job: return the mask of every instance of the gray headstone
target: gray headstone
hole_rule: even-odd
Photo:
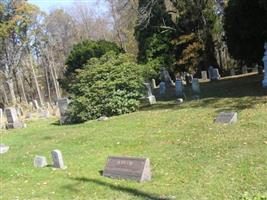
[[[235,76],[236,74],[235,73],[235,69],[233,68],[231,69],[230,70],[230,74],[231,76]]]
[[[242,68],[242,74],[247,74],[248,73],[248,69],[246,65],[245,64]]]
[[[220,77],[219,71],[216,67],[214,70],[213,68],[213,73],[212,80],[220,80],[221,76]]]
[[[202,80],[207,80],[208,78],[207,71],[201,71]]]
[[[159,86],[160,90],[160,95],[164,95],[166,91],[166,86],[165,82],[160,82]]]
[[[148,83],[144,83],[145,87],[146,85],[147,93],[147,98],[149,102],[149,104],[155,104],[156,103],[156,99],[154,95],[152,93],[151,85]]]
[[[208,71],[209,79],[212,80],[213,78],[213,70],[214,70],[213,66],[209,66]]]
[[[1,130],[4,126],[3,113],[3,111],[0,107],[0,128]]]
[[[34,161],[34,167],[41,168],[46,167],[47,166],[47,162],[46,157],[42,156],[35,156]]]
[[[215,123],[230,124],[236,123],[237,121],[237,113],[235,112],[223,112],[219,113],[219,114],[215,120]]]
[[[25,124],[24,126],[24,123],[19,120],[17,114],[16,109],[13,107],[9,107],[11,108],[6,108],[5,110],[7,121],[7,127],[8,129],[17,128],[24,128]]]
[[[40,108],[37,100],[33,100],[33,104],[34,108],[38,110]]]
[[[58,105],[60,113],[60,124],[65,124],[68,116],[67,117],[67,112],[69,101],[69,99],[65,98],[60,99],[58,101]]]
[[[197,78],[194,78],[192,82],[192,89],[194,93],[198,93],[199,94],[200,93],[200,89],[199,82]]]
[[[62,154],[60,150],[53,150],[51,153],[53,161],[53,167],[55,168],[62,169],[66,169],[66,166],[64,166],[63,158]]]
[[[112,178],[123,179],[127,179],[134,180],[140,182],[150,181],[151,177],[150,162],[148,158],[125,157],[121,157],[109,156],[103,174],[103,176]]]
[[[8,152],[9,148],[10,147],[4,144],[0,144],[0,154],[4,154],[4,153]]]
[[[176,96],[181,97],[183,97],[183,87],[182,80],[176,80],[175,84],[175,88]]]

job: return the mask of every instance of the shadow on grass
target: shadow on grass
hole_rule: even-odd
[[[175,101],[177,98],[175,95],[175,88],[169,88],[164,98],[160,97],[158,93],[159,88],[154,91],[158,101],[158,103],[154,105],[147,107],[142,107],[141,111],[142,110],[150,110],[173,109],[182,109],[188,107],[218,108],[218,112],[223,111],[240,111],[246,109],[253,108],[257,104],[262,103],[266,103],[267,99],[262,97],[267,96],[267,90],[262,88],[261,84],[262,76],[253,74],[248,76],[230,78],[212,82],[204,82],[200,84],[201,89],[200,100],[198,101],[191,99],[194,95],[192,91],[191,87],[185,87],[185,93],[187,98],[186,102],[190,103],[188,104],[177,105]]]
[[[102,181],[95,179],[91,179],[83,177],[79,177],[75,178],[72,178],[73,180],[78,181],[84,183],[90,183],[105,187],[107,187],[115,191],[123,192],[133,196],[140,197],[145,199],[154,200],[170,200],[170,198],[162,197],[157,197],[156,195],[148,193],[135,189],[123,186],[113,185],[113,184]],[[76,184],[72,184],[74,185],[70,185],[64,186],[64,188],[72,191],[77,193],[81,192],[79,190],[74,187],[78,185]]]

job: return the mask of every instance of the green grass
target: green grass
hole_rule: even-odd
[[[56,119],[34,121],[28,123],[27,129],[5,131],[1,136],[1,142],[10,145],[9,153],[1,155],[0,173],[1,177],[1,188],[0,199],[6,200],[21,199],[25,200],[90,199],[192,199],[200,200],[239,199],[244,193],[250,196],[267,194],[267,104],[266,91],[260,88],[260,76],[248,76],[211,83],[202,83],[201,87],[203,92],[201,101],[188,101],[180,106],[176,105],[171,97],[164,99],[155,106],[145,108],[141,111],[126,115],[114,117],[105,122],[91,121],[84,124],[60,126],[55,124]],[[106,160],[109,155],[137,156],[150,158],[153,176],[151,182],[139,183],[132,181],[110,179],[101,176],[100,171],[104,168]],[[46,155],[51,165],[50,151],[54,149],[59,149],[63,152],[64,161],[68,168],[64,170],[54,170],[50,167],[39,169],[33,167],[33,159],[35,155]],[[213,120],[218,113],[226,110],[237,111],[239,120],[237,124],[229,126],[214,124]],[[189,97],[190,89],[186,93]]]

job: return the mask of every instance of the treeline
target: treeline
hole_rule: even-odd
[[[94,67],[90,59],[95,58],[101,59],[95,65],[108,70],[116,70],[111,67],[106,69],[104,64],[109,62],[99,58],[110,50],[115,51],[116,55],[107,54],[104,58],[110,58],[114,64],[119,66],[123,69],[121,61],[125,61],[130,68],[130,64],[141,69],[135,74],[141,74],[143,80],[154,78],[159,79],[159,72],[162,67],[166,67],[172,76],[185,71],[197,75],[201,70],[205,70],[211,65],[219,68],[222,74],[226,74],[228,70],[234,67],[240,67],[245,64],[251,66],[257,64],[262,65],[263,45],[267,38],[267,4],[265,0],[257,0],[253,1],[247,0],[105,0],[109,11],[100,13],[84,4],[73,4],[72,9],[56,9],[47,14],[42,12],[35,6],[30,4],[25,0],[3,0],[0,4],[0,91],[0,102],[7,104],[26,103],[37,98],[42,106],[44,101],[54,102],[65,93],[74,94],[79,91],[78,86],[81,82],[91,76],[84,69],[90,69],[85,65]],[[123,56],[117,54],[127,53]],[[113,60],[121,60],[117,63]],[[97,77],[91,77],[94,81]],[[139,93],[135,98],[140,97]],[[135,110],[135,107],[128,110]],[[100,73],[100,69],[95,71]]]

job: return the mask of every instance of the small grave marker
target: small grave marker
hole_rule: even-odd
[[[219,113],[219,114],[215,120],[215,123],[230,124],[236,123],[237,121],[237,113],[235,112],[223,112]]]
[[[60,124],[65,124],[67,121],[68,115],[67,117],[67,112],[69,101],[69,99],[65,98],[60,99],[58,101],[58,105],[60,113]]]
[[[207,80],[208,78],[207,71],[201,71],[202,80]]]
[[[23,128],[25,127],[24,123],[21,122],[18,118],[16,110],[14,107],[9,107],[11,108],[6,108],[5,113],[6,111],[7,123],[7,127],[8,129],[17,128]]]
[[[103,173],[103,176],[112,178],[123,179],[127,179],[134,180],[140,182],[150,181],[151,179],[150,162],[148,158],[125,157],[121,157],[109,156]]]
[[[10,147],[4,144],[0,144],[0,154],[4,154],[4,153],[8,152],[9,148]]]
[[[35,156],[34,161],[34,167],[41,168],[46,167],[47,166],[47,162],[46,157],[42,156]]]
[[[66,166],[64,166],[63,158],[62,154],[60,150],[53,150],[51,153],[53,161],[53,167],[55,168],[62,169],[66,169]]]

